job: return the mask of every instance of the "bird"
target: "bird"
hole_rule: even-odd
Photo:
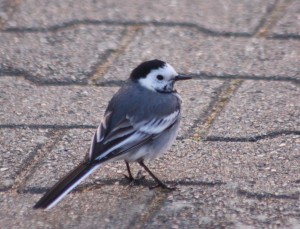
[[[151,160],[166,152],[175,140],[178,132],[181,115],[181,107],[182,99],[174,88],[174,82],[191,79],[189,75],[178,74],[171,65],[161,60],[153,59],[141,63],[131,72],[130,76],[123,86],[113,96],[109,103],[101,121],[92,138],[90,146],[83,161],[60,180],[34,205],[34,209],[50,209],[58,203],[82,181],[97,169],[105,162],[119,160],[124,160],[127,168],[128,174],[127,178],[131,181],[135,180],[131,172],[129,163],[136,162],[158,183],[155,187],[159,187],[172,190],[175,187],[170,187],[155,176],[145,164],[145,160]]]

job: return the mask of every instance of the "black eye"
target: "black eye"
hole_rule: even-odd
[[[163,76],[161,75],[157,75],[157,79],[159,80],[163,80]]]

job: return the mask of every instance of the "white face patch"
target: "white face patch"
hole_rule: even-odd
[[[145,78],[143,78],[139,79],[139,83],[146,88],[151,90],[156,91],[168,92],[173,90],[174,80],[175,78],[178,74],[177,73],[171,65],[167,64],[162,68],[152,70]]]

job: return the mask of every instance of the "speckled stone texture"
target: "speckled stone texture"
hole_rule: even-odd
[[[300,88],[300,73],[299,0],[243,0],[207,1],[203,0],[131,1],[25,0],[2,0],[0,6],[0,228],[175,228],[300,228],[300,206],[299,202],[300,184]],[[172,186],[176,186],[176,190],[171,192],[160,189],[148,190],[156,182],[136,163],[131,163],[132,173],[146,176],[133,186],[125,179],[126,167],[122,160],[104,164],[53,208],[47,211],[31,209],[34,205],[50,187],[83,159],[90,145],[90,141],[111,97],[124,84],[133,68],[143,61],[155,58],[162,59],[173,65],[178,72],[193,75],[193,80],[177,83],[176,88],[182,98],[182,121],[178,136],[171,149],[159,158],[145,163],[161,180]]]

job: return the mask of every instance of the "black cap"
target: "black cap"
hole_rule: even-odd
[[[166,64],[165,62],[157,59],[152,60],[148,61],[142,63],[135,68],[132,72],[130,76],[131,79],[135,81],[141,78],[145,78],[151,71],[160,68],[162,68],[167,65]]]

